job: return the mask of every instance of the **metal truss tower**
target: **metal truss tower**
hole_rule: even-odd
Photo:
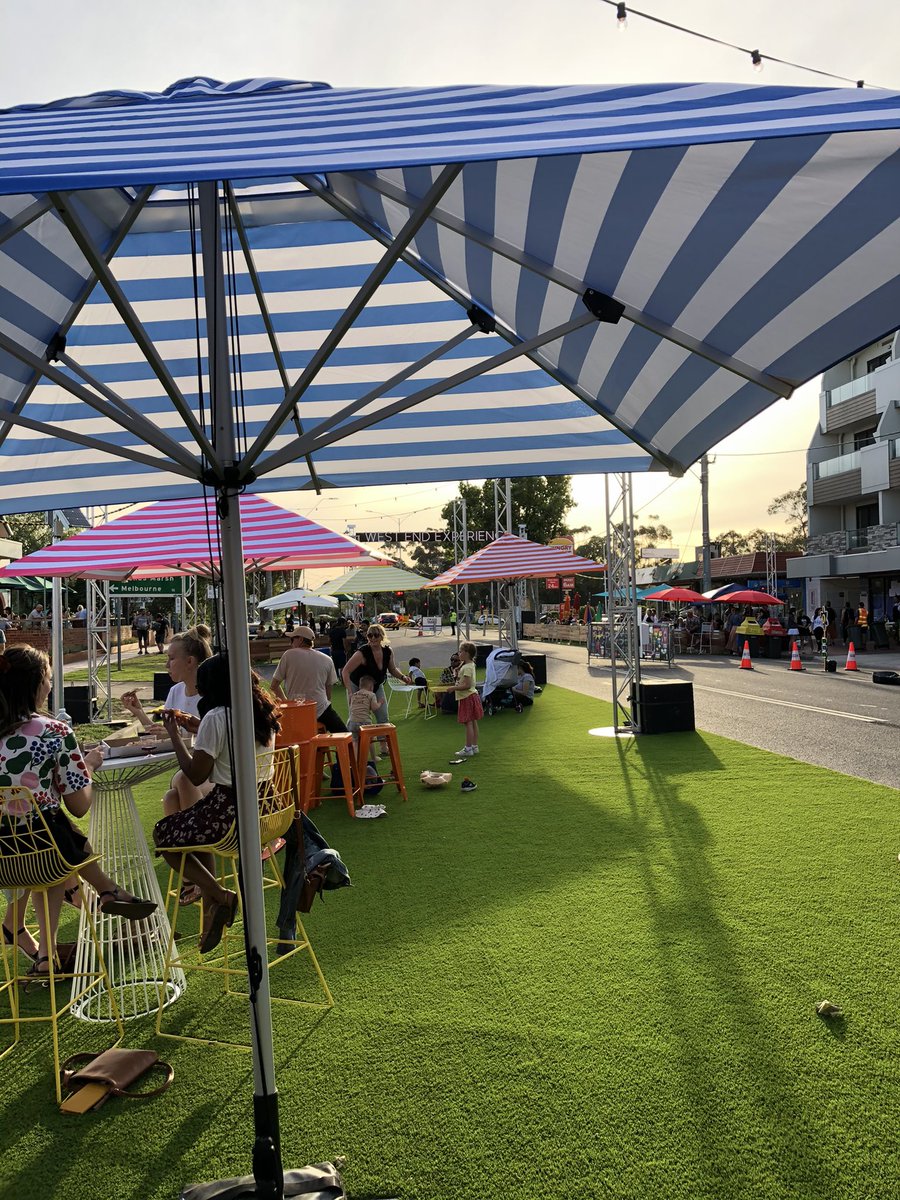
[[[496,597],[495,610],[498,622],[498,646],[506,644],[513,650],[518,649],[516,610],[517,584],[507,579],[491,585]],[[498,538],[503,534],[512,533],[513,517],[512,494],[512,481],[508,478],[504,480],[494,480],[495,533]]]
[[[633,698],[640,684],[640,642],[637,618],[636,571],[634,543],[632,486],[630,474],[605,475],[605,491],[608,555],[607,560],[607,607],[609,627],[612,690],[615,733],[640,733]],[[611,485],[619,495],[611,495]]]

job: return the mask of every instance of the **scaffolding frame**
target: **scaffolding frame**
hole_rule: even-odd
[[[498,624],[498,647],[506,644],[513,650],[518,649],[517,627],[515,607],[518,588],[517,581],[507,580],[498,580],[490,586],[496,602],[494,606]],[[512,479],[493,480],[495,519],[495,534],[498,538],[504,533],[512,534],[513,518],[512,491]]]
[[[89,695],[94,706],[93,711],[96,720],[103,721],[112,719],[111,672],[112,668],[110,626],[111,607],[110,603],[109,584],[108,580],[86,579],[87,599],[87,651],[89,686]]]
[[[630,474],[605,475],[605,499],[607,534],[607,608],[609,632],[613,713],[613,727],[615,734],[636,734],[640,732],[638,710],[635,700],[640,684],[640,641],[637,615],[636,574],[632,482]],[[615,485],[616,495],[612,494],[611,483]]]

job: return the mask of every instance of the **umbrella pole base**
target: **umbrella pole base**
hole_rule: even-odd
[[[307,1200],[343,1200],[347,1195],[337,1166],[332,1163],[323,1163],[285,1171],[283,1197],[303,1197]],[[255,1200],[277,1194],[259,1190],[253,1175],[188,1186],[180,1194],[179,1200]]]

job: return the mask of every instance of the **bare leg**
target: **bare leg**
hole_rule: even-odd
[[[471,721],[466,724],[467,736],[467,745],[474,746],[478,746],[478,725],[476,721]]]
[[[38,952],[38,945],[28,931],[24,929],[26,916],[26,912],[31,892],[26,890],[23,895],[8,905],[3,921],[4,928],[8,931],[7,942],[14,946],[18,946],[29,958],[34,958]]]
[[[49,925],[45,920],[44,903],[40,902],[35,905],[36,915],[39,931],[38,959],[35,965],[35,974],[42,974],[49,973],[49,964],[40,960],[47,959],[55,953],[57,928],[64,895],[64,885],[60,884],[47,890],[47,913],[49,917]]]
[[[184,877],[198,887],[205,901],[215,904],[226,904],[233,894],[222,886],[203,860],[212,860],[210,855],[189,854],[185,857],[184,870]],[[170,851],[161,853],[164,860],[177,871],[180,866],[181,852]]]

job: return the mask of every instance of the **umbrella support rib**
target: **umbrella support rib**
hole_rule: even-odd
[[[285,392],[289,391],[290,381],[255,262],[246,229],[232,185],[229,181],[225,181],[224,186],[227,203],[237,232],[245,262],[278,372]],[[310,477],[317,494],[321,494],[321,487],[311,455],[306,455],[306,462]],[[298,437],[302,436],[304,431],[298,407],[295,405],[292,416]]]
[[[37,201],[26,207],[15,217],[7,221],[0,230],[0,245],[4,244],[7,240],[25,228],[50,210],[53,206],[47,201]]]
[[[47,379],[71,394],[118,426],[143,438],[168,458],[169,439],[165,435],[161,436],[157,428],[140,414],[131,411],[132,427],[123,424],[123,414],[108,401],[77,382],[56,367],[16,343],[0,330],[0,349],[32,368],[38,375]],[[177,460],[192,478],[196,478],[199,470],[199,464],[177,443],[170,444],[178,450]],[[4,421],[11,423],[18,421],[21,413],[11,413],[4,416]],[[118,448],[102,442],[102,448],[107,452],[114,455],[118,453]],[[67,436],[54,427],[54,435],[58,437]]]
[[[256,472],[257,476],[270,472],[295,461],[301,455],[300,447],[308,444],[310,438],[318,437],[339,426],[349,417],[391,390],[426,366],[449,353],[479,329],[474,324],[442,345],[394,375],[389,380],[373,389],[361,398],[347,405],[326,421],[321,422],[264,459],[259,465]]]
[[[586,312],[542,334],[511,347],[446,379],[389,404],[384,408],[336,428],[311,443],[315,433],[311,433],[299,441],[299,452],[304,453],[308,447],[314,450],[320,449],[379,423],[435,396],[452,389],[544,345],[557,340],[593,322],[595,317]]]
[[[793,391],[793,385],[759,370],[632,306],[623,304],[623,315],[626,320],[647,330],[664,340],[669,341],[783,398],[789,397]],[[466,223],[462,219],[446,213],[434,213],[431,218],[437,223],[521,267],[579,295],[583,294],[589,285],[578,278]],[[355,181],[357,186],[369,189],[405,207],[415,204],[415,198],[395,184],[371,174]]]
[[[66,193],[51,192],[50,197],[60,217],[87,261],[138,347],[202,452],[215,467],[220,465],[214,448],[199,423],[119,284],[74,209]]]
[[[312,382],[409,244],[460,173],[464,164],[456,163],[444,167],[430,188],[386,250],[350,303],[341,315],[298,379],[288,391],[278,408],[254,442],[244,460],[245,469],[249,470],[277,434],[290,411]]]
[[[681,477],[687,467],[654,447],[630,430],[625,428],[614,412],[610,412],[598,404],[595,398],[575,381],[567,378],[549,362],[541,361],[538,365],[546,374],[575,395],[593,412],[605,420],[672,474]],[[390,237],[372,221],[354,209],[350,204],[315,177],[298,174],[295,178],[336,211],[383,246],[390,245]],[[473,300],[433,270],[412,251],[406,249],[400,259],[467,311]],[[518,345],[521,339],[494,314],[494,332],[511,345]]]

